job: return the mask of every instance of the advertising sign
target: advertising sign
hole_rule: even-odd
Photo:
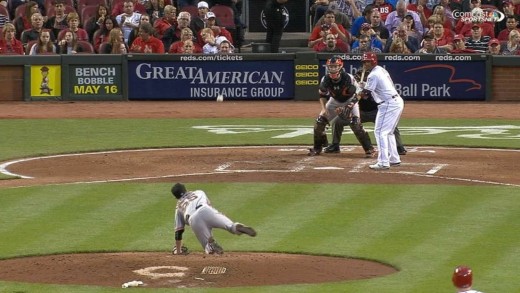
[[[390,74],[400,95],[406,100],[469,100],[473,101],[480,100],[485,100],[486,90],[486,58],[483,58],[479,55],[470,56],[464,55],[379,55],[378,65],[383,66]],[[353,74],[361,67],[361,55],[345,55],[340,55],[344,60],[344,66],[346,71]],[[323,66],[320,66],[320,76],[323,76],[325,70]],[[326,60],[321,60],[320,64],[324,65]]]
[[[33,65],[30,69],[30,93],[31,99],[40,99],[57,98],[61,97],[61,65]]]
[[[69,69],[71,74],[70,79],[69,93],[71,97],[91,97],[94,99],[101,97],[114,96],[122,95],[121,70],[121,65],[70,65]]]
[[[294,95],[294,60],[287,60],[269,61],[265,60],[251,61],[194,61],[190,62],[172,61],[128,60],[128,78],[129,100],[172,100],[179,99],[202,100],[214,100],[220,95],[232,100],[248,100],[267,99],[271,100],[292,99]]]

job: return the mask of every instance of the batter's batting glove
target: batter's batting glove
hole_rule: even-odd
[[[189,253],[189,251],[187,247],[182,245],[180,253],[178,250],[177,252],[177,247],[174,247],[172,251],[172,254],[175,255],[188,255]]]

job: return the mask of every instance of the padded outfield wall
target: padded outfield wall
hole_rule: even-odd
[[[0,56],[0,101],[64,100],[214,100],[220,93],[230,100],[317,100],[317,88],[324,69],[325,60],[334,55],[303,52],[301,53],[271,54],[200,55],[160,55],[140,54],[118,55],[67,55],[45,56]],[[397,88],[405,100],[460,101],[520,101],[520,85],[517,81],[520,77],[520,58],[480,54],[464,55],[406,55],[380,54],[378,63],[387,68],[392,75]],[[342,54],[347,72],[354,73],[360,68],[360,55]]]

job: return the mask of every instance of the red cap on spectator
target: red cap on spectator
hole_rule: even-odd
[[[499,45],[500,43],[500,41],[498,39],[494,38],[489,41],[489,45]]]
[[[459,34],[457,35],[455,35],[453,39],[454,41],[459,40],[464,40],[464,36]]]
[[[477,23],[474,23],[472,26],[472,28],[479,27],[477,28],[481,28],[481,25]]]

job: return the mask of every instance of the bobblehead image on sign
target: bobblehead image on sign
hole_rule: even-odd
[[[61,96],[61,67],[57,65],[37,65],[31,66],[30,73],[31,81],[30,88],[30,92],[31,98],[52,98]]]

